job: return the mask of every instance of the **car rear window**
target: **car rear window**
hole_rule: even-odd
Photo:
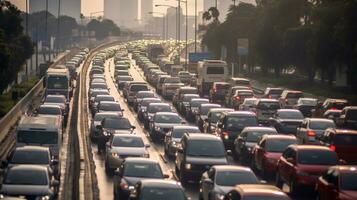
[[[324,130],[328,128],[335,128],[335,125],[333,121],[311,121],[309,124],[309,128],[316,130]]]
[[[224,74],[224,67],[216,66],[210,66],[212,67],[207,67],[207,74]]]
[[[303,94],[301,93],[288,93],[287,96],[287,98],[296,98],[297,99],[303,97]]]
[[[277,89],[271,89],[269,92],[269,94],[273,94],[280,95],[282,94],[283,90]]]
[[[355,135],[339,134],[335,136],[334,140],[334,144],[338,146],[353,146],[357,147],[357,135]]]
[[[244,80],[236,80],[235,83],[237,85],[244,85],[249,86],[250,85],[250,81]]]
[[[297,144],[297,140],[286,140],[288,139],[282,140],[277,140],[273,139],[275,140],[269,140],[267,141],[266,150],[269,152],[280,152],[280,153],[284,152],[286,148],[290,145],[295,144]]]
[[[280,104],[277,102],[259,102],[259,103],[257,107],[258,109],[265,110],[275,110],[280,109]]]
[[[257,126],[258,124],[256,117],[252,116],[232,116],[227,118],[226,126],[227,130],[232,130],[243,129],[244,127],[251,126]]]
[[[337,154],[336,153],[332,151],[318,150],[300,150],[298,154],[298,163],[302,164],[311,165],[336,165],[338,162]]]
[[[4,180],[6,180],[4,182],[5,184],[18,185],[46,185],[48,184],[48,180],[47,176],[46,171],[32,170],[10,170],[7,174]]]
[[[241,96],[253,96],[254,95],[253,92],[239,92],[238,95]]]

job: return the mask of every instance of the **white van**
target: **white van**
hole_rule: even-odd
[[[212,86],[214,82],[225,82],[227,81],[229,77],[227,64],[225,61],[219,60],[203,60],[205,61],[201,61],[198,63],[197,74],[197,86],[201,95],[208,95],[209,91]]]

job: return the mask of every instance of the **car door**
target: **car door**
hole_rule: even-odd
[[[177,156],[176,154],[176,167],[181,171],[182,162],[184,162],[185,152],[186,154],[186,149],[187,145],[185,140],[182,140],[181,145],[182,143],[181,148],[179,148],[176,152]]]
[[[289,165],[287,160],[290,158],[292,158],[293,153],[293,149],[291,148],[287,148],[283,153],[281,158],[280,159],[278,163],[278,172],[280,176],[281,179],[285,181],[288,181],[288,177],[289,175],[287,171]]]
[[[320,178],[319,185],[319,192],[318,190],[321,199],[328,200],[333,200],[337,199],[338,195],[338,187],[339,171],[333,168],[333,169],[328,170],[328,172]]]
[[[207,178],[206,176],[202,183],[202,189],[203,189],[202,193],[203,197],[205,200],[209,200],[209,195],[213,188],[215,179],[215,169],[211,167],[207,172]]]

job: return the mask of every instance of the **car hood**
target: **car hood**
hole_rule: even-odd
[[[52,195],[52,191],[49,189],[48,185],[17,185],[7,184],[3,184],[0,193],[7,195],[24,195],[43,196]]]
[[[114,153],[118,153],[120,155],[143,155],[147,153],[147,151],[144,147],[138,148],[140,147],[112,147],[111,152]]]
[[[186,159],[187,163],[198,164],[215,165],[221,165],[228,164],[226,157],[209,157],[201,156],[203,157],[197,156],[187,156]]]

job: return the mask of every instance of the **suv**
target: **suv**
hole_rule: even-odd
[[[304,96],[302,92],[301,91],[285,90],[284,90],[279,99],[280,104],[282,108],[292,108],[297,102],[299,98],[303,98]]]
[[[218,122],[217,123],[217,127],[215,131],[215,134],[219,136],[223,140],[224,144],[227,149],[232,149],[233,147],[234,141],[245,127],[252,126],[258,126],[258,121],[255,114],[251,112],[243,111],[235,111],[233,112],[228,112],[222,113],[220,118]]]
[[[234,87],[230,87],[227,92],[225,96],[225,101],[224,103],[226,107],[228,107],[232,104],[231,99],[232,101],[232,97],[236,92],[238,90],[250,90],[250,88],[245,86],[232,86]]]
[[[340,116],[337,120],[338,125],[344,127],[344,128],[357,129],[357,106],[348,106],[343,109]]]
[[[230,84],[226,82],[214,82],[213,85],[212,89],[210,91],[209,95],[209,99],[213,102],[223,101],[225,100],[225,96],[228,91],[230,87]]]
[[[335,128],[335,124],[333,120],[321,118],[305,118],[302,123],[297,129],[296,136],[300,144],[314,144],[318,143],[317,139],[322,136],[325,130],[329,128]]]
[[[170,78],[172,76],[168,75],[160,75],[158,79],[158,81],[156,85],[156,90],[158,94],[161,94],[162,92],[162,86],[166,78]]]
[[[181,80],[177,77],[170,77],[165,79],[163,84],[162,87],[162,96],[165,98],[173,97],[173,96],[178,88],[179,88],[185,85],[179,81]]]
[[[128,89],[128,93],[127,100],[128,104],[131,105],[133,104],[137,93],[140,91],[148,91],[150,90],[147,84],[131,84]]]
[[[270,117],[271,118],[275,114],[280,107],[279,101],[275,99],[258,99],[255,103],[253,111],[255,111],[256,114],[259,121],[259,123],[268,123]]]
[[[350,130],[340,129],[328,128],[324,133],[320,139],[320,141],[321,145],[329,147],[329,148],[337,153],[340,159],[342,159],[349,164],[357,164],[357,158],[355,154],[357,150],[357,131],[355,130]]]
[[[263,98],[275,99],[279,99],[280,95],[282,94],[283,90],[282,88],[271,88],[269,87],[265,89],[263,96]]]
[[[224,165],[228,164],[226,154],[222,140],[218,137],[213,135],[197,133],[193,134],[186,134],[181,138],[181,147],[177,149],[177,154],[175,162],[175,173],[179,178],[182,184],[186,184],[189,178],[193,179],[197,181],[201,176],[204,172],[214,165]]]

